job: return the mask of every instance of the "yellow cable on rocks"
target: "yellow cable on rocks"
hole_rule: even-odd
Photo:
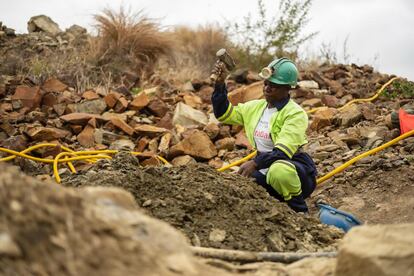
[[[343,171],[346,168],[361,159],[368,156],[376,153],[404,139],[413,135],[414,135],[414,130],[410,130],[412,131],[407,132],[388,142],[380,146],[365,152],[361,154],[346,162],[332,171],[322,177],[321,177],[317,179],[317,183],[318,185],[330,178],[336,174]]]
[[[384,89],[397,79],[399,78],[397,77],[393,77],[387,82],[383,85],[381,87],[377,92],[376,94],[369,98],[359,99],[354,99],[347,103],[341,107],[337,108],[339,111],[352,104],[362,102],[370,102],[376,99],[382,93]],[[325,107],[317,107],[306,112],[309,114],[313,113]]]
[[[257,151],[254,151],[245,157],[239,160],[232,163],[221,168],[217,169],[217,171],[221,172],[226,170],[234,166],[236,166],[254,157],[257,153]]]

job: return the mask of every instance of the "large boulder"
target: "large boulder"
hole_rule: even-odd
[[[414,224],[401,224],[399,225],[385,225],[363,226],[352,228],[350,232],[346,235],[341,243],[338,258],[335,276],[343,276],[347,275],[360,276],[387,276],[414,275]]]
[[[29,33],[38,32],[45,32],[50,34],[55,35],[63,31],[59,28],[58,24],[53,21],[50,17],[43,15],[39,15],[37,16],[31,17],[28,23],[28,31]]]

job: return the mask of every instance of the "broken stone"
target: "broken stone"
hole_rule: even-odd
[[[209,160],[208,165],[216,169],[217,169],[221,168],[224,164],[224,160],[223,162],[219,157],[216,157],[216,158]]]
[[[0,256],[7,257],[21,257],[22,253],[16,242],[13,241],[12,238],[9,233],[5,232],[0,232]]]
[[[144,137],[140,139],[139,140],[136,147],[136,151],[141,152],[143,152],[148,145],[150,141],[147,137]]]
[[[81,146],[86,147],[91,147],[94,145],[95,141],[94,132],[95,132],[95,128],[89,124],[85,126],[85,127],[79,134],[77,137],[77,140]]]
[[[346,107],[342,110],[340,112],[338,115],[338,119],[340,123],[341,126],[349,127],[358,122],[362,119],[362,114],[358,105],[354,104],[351,105]]]
[[[97,144],[100,144],[109,145],[115,141],[117,140],[124,139],[128,139],[128,137],[111,132],[100,129],[95,129],[94,134],[94,139]]]
[[[71,113],[59,117],[61,120],[67,123],[78,125],[84,125],[93,118],[94,118],[97,120],[101,120],[101,121],[105,120],[102,116],[94,114],[84,113]]]
[[[149,99],[146,93],[141,93],[137,95],[139,96],[134,97],[133,101],[129,104],[129,109],[133,110],[137,110],[138,111],[142,109],[148,105],[149,103]]]
[[[163,117],[169,110],[168,106],[162,100],[158,98],[154,98],[156,99],[151,100],[147,107],[153,114],[159,117]]]
[[[236,89],[232,91],[228,94],[228,98],[230,102],[234,105],[236,105],[239,103],[243,103],[252,100],[259,99],[263,97],[263,81],[260,81],[247,86],[244,86]]]
[[[219,150],[225,149],[230,151],[234,149],[235,145],[235,139],[231,137],[227,137],[216,141],[215,144],[215,145],[218,151]]]
[[[65,91],[68,87],[67,85],[63,83],[59,80],[54,78],[52,78],[45,81],[42,87],[43,90],[50,93],[53,92],[61,92]]]
[[[91,90],[87,90],[89,91],[85,91],[82,95],[83,98],[87,100],[91,100],[98,99],[100,98],[98,94]]]
[[[212,141],[213,140],[218,136],[220,129],[218,125],[219,124],[212,123],[210,123],[206,125],[203,130],[209,137]]]
[[[128,102],[124,97],[120,97],[117,102],[113,108],[115,112],[120,113],[124,112],[127,108],[129,103]]]
[[[377,276],[394,275],[411,275],[414,270],[414,249],[413,245],[414,237],[414,224],[383,225],[365,225],[352,228],[343,239],[340,244],[336,268],[335,275],[339,276],[352,275]]]
[[[245,148],[250,149],[252,149],[252,147],[248,140],[246,135],[244,131],[244,129],[237,134],[236,135],[235,145]]]
[[[200,89],[200,90],[197,94],[201,99],[203,103],[211,104],[211,97],[214,91],[214,88],[210,86],[205,86]]]
[[[33,140],[36,141],[43,141],[41,140],[48,141],[57,139],[61,139],[70,136],[70,132],[65,130],[60,129],[51,127],[34,127],[26,131],[27,135]]]
[[[134,126],[134,128],[137,133],[146,134],[152,135],[157,134],[163,133],[168,131],[167,129],[163,128],[156,127],[151,125],[142,124],[138,124]]]
[[[187,138],[184,139],[177,144],[170,148],[170,153],[171,157],[182,155],[190,155],[196,158],[205,159],[210,159],[217,155],[217,151],[214,145],[209,138],[207,134],[201,131],[196,131]]]
[[[0,142],[1,147],[2,147],[17,151],[22,151],[27,148],[28,142],[27,143],[27,138],[23,135],[18,135],[7,138],[6,138]]]
[[[111,91],[111,92],[107,94],[104,98],[104,100],[106,104],[109,108],[113,108],[116,104],[118,100],[122,95],[121,94],[117,92]]]
[[[61,32],[62,32],[59,27],[58,24],[53,21],[50,17],[43,15],[39,15],[37,16],[31,17],[28,23],[28,31],[29,33],[38,32],[45,32],[50,34],[55,35]]]
[[[67,113],[84,113],[95,114],[99,114],[103,113],[106,109],[107,105],[103,99],[97,99],[95,100],[86,101],[84,102],[75,104],[71,104],[67,105],[66,112]]]
[[[321,99],[322,103],[326,106],[331,107],[337,107],[339,103],[339,99],[337,97],[330,95],[323,95]]]
[[[142,165],[145,166],[158,166],[162,164],[160,160],[156,157],[155,156],[151,156],[151,157],[146,159],[139,163]]]
[[[191,164],[195,164],[197,163],[195,159],[189,155],[182,155],[184,156],[179,156],[174,158],[171,162],[173,166],[187,166]]]
[[[304,89],[319,89],[319,86],[317,82],[313,80],[305,80],[303,81],[299,81],[297,85],[301,88]]]
[[[332,108],[327,108],[325,109],[321,109],[316,112],[310,125],[310,129],[316,131],[317,131],[323,128],[332,124],[334,117],[338,112],[336,109]]]
[[[318,107],[322,106],[322,102],[321,99],[317,98],[312,98],[314,99],[308,99],[302,102],[301,105],[305,107]]]
[[[183,96],[183,97],[185,104],[186,104],[192,107],[197,109],[201,107],[202,101],[200,97],[193,94],[187,94]]]
[[[112,124],[126,133],[131,136],[134,134],[134,129],[130,126],[123,120],[119,118],[113,118],[110,120]]]
[[[226,236],[226,231],[221,229],[213,228],[209,235],[209,240],[213,242],[223,242],[225,240]]]
[[[131,140],[127,139],[120,139],[113,142],[112,142],[109,148],[113,150],[125,150],[132,151],[135,147],[135,145]]]
[[[179,102],[176,107],[173,118],[173,124],[177,124],[181,125],[185,127],[199,126],[203,125],[203,126],[207,125],[208,121],[207,117],[204,113],[189,106],[181,102]]]
[[[171,133],[167,133],[162,136],[158,147],[158,151],[164,154],[168,153],[170,143],[171,143],[172,138],[172,134]]]
[[[187,91],[194,92],[195,90],[191,82],[189,81],[185,83],[184,84],[181,89],[181,91]]]
[[[29,111],[33,110],[38,107],[39,107],[42,99],[42,96],[40,91],[40,87],[36,86],[34,87],[22,86],[18,86],[15,91],[14,95],[11,97],[13,106],[22,104],[20,105],[26,107],[30,110]]]

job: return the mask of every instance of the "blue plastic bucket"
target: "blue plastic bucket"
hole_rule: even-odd
[[[324,224],[331,225],[335,226],[345,231],[346,232],[353,227],[362,224],[358,219],[353,216],[353,215],[343,211],[336,209],[329,205],[323,204],[318,204],[319,210],[319,217],[320,221]]]

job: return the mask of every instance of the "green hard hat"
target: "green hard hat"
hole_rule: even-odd
[[[266,79],[271,82],[277,84],[286,85],[290,85],[291,87],[295,87],[297,83],[298,71],[294,63],[290,60],[286,58],[281,58],[273,61],[267,67],[263,68],[259,74],[262,78]]]

